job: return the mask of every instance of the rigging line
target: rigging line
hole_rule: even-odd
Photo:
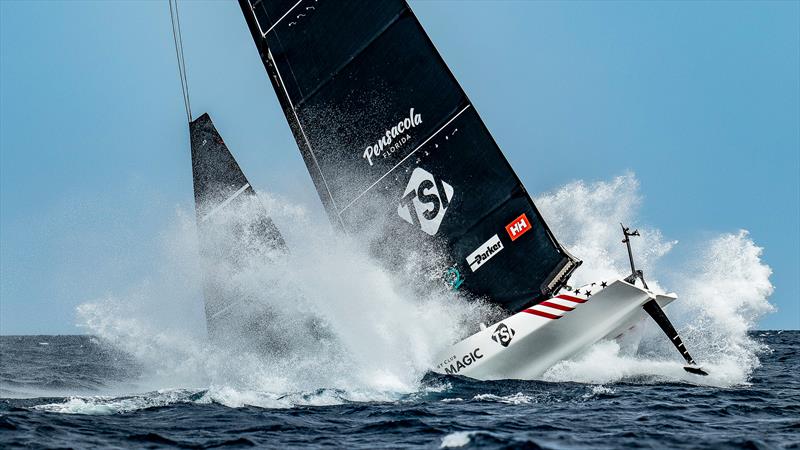
[[[185,105],[187,112],[188,121],[191,122],[192,118],[187,72],[183,49],[182,38],[182,34],[180,24],[178,6],[178,0],[174,0],[175,16],[176,38],[177,42],[176,49],[176,53],[179,57],[179,71],[182,81],[182,87],[185,92],[184,96],[185,100]]]
[[[180,82],[181,82],[181,89],[184,102],[184,107],[187,115],[187,119],[190,123],[191,119],[189,112],[187,101],[187,96],[184,83],[183,74],[183,67],[181,61],[179,50],[179,46],[177,38],[175,19],[172,3],[172,0],[168,0],[168,4],[170,9],[170,14],[173,37],[173,40],[175,45],[176,57],[178,65]]]
[[[178,0],[175,0],[175,9],[177,26],[178,34],[178,38],[180,49],[180,54],[181,60],[183,67],[183,71],[182,73],[184,81],[186,93],[186,100],[190,121],[192,116],[191,111],[189,88],[188,77],[188,72],[186,68],[186,64],[184,54],[182,39],[182,33],[180,23],[180,17],[178,9]]]
[[[185,110],[187,117],[187,121],[191,123],[191,114],[188,99],[188,91],[186,87],[184,75],[185,69],[181,56],[179,40],[178,39],[178,32],[176,29],[176,25],[175,14],[173,10],[172,0],[168,0],[170,10],[170,14],[173,37],[173,39],[175,46],[176,57],[178,65],[180,82],[181,82],[181,87]],[[176,8],[177,10],[177,3]]]

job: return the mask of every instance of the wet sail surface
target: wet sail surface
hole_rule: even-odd
[[[319,194],[333,223],[364,241],[391,267],[419,266],[420,279],[431,278],[431,273],[444,273],[451,285],[478,297],[484,297],[514,312],[542,299],[565,282],[577,264],[557,242],[475,110],[405,2],[392,0],[334,2],[329,0],[273,1],[240,0],[243,12]]]
[[[204,270],[204,292],[207,323],[210,337],[214,340],[258,335],[266,312],[263,307],[249,300],[230,278],[246,264],[273,260],[286,251],[286,245],[279,231],[267,214],[251,186],[214,126],[208,114],[204,114],[190,123],[194,192],[201,253]]]

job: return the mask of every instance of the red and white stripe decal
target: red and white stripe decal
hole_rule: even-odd
[[[534,308],[527,309],[523,311],[523,312],[543,317],[550,319],[558,319],[562,316],[558,315],[555,315],[536,309],[536,307],[532,307]]]
[[[574,307],[569,306],[549,301],[545,301],[538,304],[540,305],[549,307],[557,309],[563,311],[571,311],[575,309]]]
[[[523,311],[523,312],[553,320],[559,319],[566,313],[574,310],[578,304],[584,303],[588,300],[581,298],[568,295],[559,295],[544,302],[542,302]]]
[[[561,294],[563,295],[559,295],[555,298],[566,300],[577,303],[584,303],[588,300],[572,296]]]

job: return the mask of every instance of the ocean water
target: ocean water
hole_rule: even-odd
[[[759,355],[761,363],[742,384],[720,387],[671,380],[669,376],[637,375],[604,384],[542,381],[506,381],[486,382],[427,374],[415,391],[380,401],[352,399],[353,393],[335,389],[322,389],[261,398],[255,393],[226,391],[213,388],[175,388],[138,392],[135,387],[144,369],[131,357],[90,336],[2,336],[0,340],[0,448],[31,447],[68,448],[111,447],[156,448],[276,447],[403,448],[504,448],[605,449],[634,448],[781,449],[800,448],[800,331],[752,333],[753,340],[764,345]]]
[[[650,320],[623,341],[601,341],[546,371],[541,380],[481,382],[429,373],[438,353],[497,317],[497,311],[485,303],[470,301],[446,289],[414,289],[407,275],[430,275],[428,261],[411,261],[389,270],[372,258],[354,237],[336,235],[297,203],[262,193],[258,195],[292,251],[275,259],[240,258],[234,267],[200,261],[194,215],[179,208],[171,226],[160,234],[164,254],[153,259],[147,279],[134,279],[105,297],[81,301],[74,315],[87,336],[0,337],[0,447],[272,447],[325,446],[341,448],[479,447],[496,448],[796,448],[800,447],[799,332],[752,332],[761,317],[772,312],[770,270],[761,249],[745,229],[707,235],[686,246],[640,220],[641,198],[636,177],[630,174],[594,183],[577,181],[535,199],[560,241],[585,262],[570,281],[575,285],[611,279],[629,272],[627,255],[621,242],[619,222],[639,227],[642,236],[633,242],[637,262],[654,291],[675,291],[680,297],[665,309],[692,355],[711,375],[702,378],[683,371],[681,357]],[[240,339],[209,342],[203,308],[203,274],[210,271],[240,298],[232,328],[246,330]],[[234,221],[247,212],[225,211]]]

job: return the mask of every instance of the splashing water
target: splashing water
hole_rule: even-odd
[[[630,226],[636,224],[638,210],[641,203],[638,181],[632,173],[608,181],[588,184],[582,181],[573,182],[552,193],[536,198],[535,202],[560,241],[584,263],[571,279],[571,284],[578,286],[599,280],[618,278],[630,273],[627,251],[621,243],[621,232],[620,223]],[[643,269],[649,284],[654,291],[662,290],[652,274],[655,263],[675,246],[677,241],[666,241],[659,230],[637,227],[642,235],[634,241],[637,268]]]
[[[211,386],[207,395],[213,400],[231,406],[252,405],[283,407],[295,404],[331,404],[348,400],[387,401],[420,389],[420,381],[440,349],[465,336],[465,330],[475,327],[492,309],[485,304],[464,301],[442,289],[420,298],[407,292],[400,280],[363,252],[349,236],[336,236],[301,208],[262,193],[269,214],[280,226],[291,251],[268,260],[256,252],[234,269],[214,266],[216,280],[223,280],[250,304],[233,307],[268,308],[268,322],[259,329],[249,329],[256,334],[253,339],[279,343],[279,351],[266,354],[229,343],[208,343],[204,333],[206,326],[202,312],[201,273],[194,218],[179,211],[177,223],[165,235],[167,257],[158,282],[144,284],[131,295],[79,305],[78,314],[91,332],[123,349],[140,361],[149,378],[142,380],[142,389],[155,389]],[[225,211],[238,221],[243,211]],[[322,332],[314,334],[307,324],[312,323]]]
[[[678,300],[667,307],[667,312],[695,359],[711,372],[709,377],[696,377],[683,371],[680,357],[655,324],[647,320],[640,345],[628,349],[616,342],[600,342],[570,360],[558,364],[545,373],[545,379],[553,381],[575,381],[591,383],[606,383],[633,378],[652,378],[727,386],[743,383],[758,364],[757,354],[765,349],[747,336],[746,332],[754,327],[758,318],[774,309],[767,300],[774,289],[769,280],[771,269],[760,260],[762,249],[756,246],[745,231],[717,236],[700,249],[665,289],[654,276],[657,264],[678,242],[665,239],[658,229],[640,228],[641,237],[634,243],[637,267],[644,269],[649,286],[655,291],[676,291],[679,295]],[[632,173],[608,181],[589,184],[582,181],[571,183],[555,192],[541,197],[536,202],[561,241],[585,261],[571,282],[577,284],[610,278],[630,273],[625,247],[619,244],[621,235],[619,222],[634,225],[641,202],[638,181]]]
[[[137,286],[131,293],[79,305],[78,315],[89,331],[135,357],[142,367],[141,390],[158,390],[196,387],[206,389],[203,399],[233,406],[287,407],[300,404],[331,404],[346,401],[389,401],[425,388],[421,381],[437,352],[473,331],[475,325],[495,313],[488,306],[456,298],[442,290],[423,296],[407,291],[398,275],[385,271],[350,238],[336,235],[316,217],[294,204],[264,193],[259,196],[282,232],[291,250],[276,263],[253,262],[233,280],[246,295],[268,305],[274,313],[269,332],[283,334],[283,355],[260,354],[242,349],[209,344],[205,336],[201,270],[194,217],[182,212],[163,237],[165,251],[155,280]],[[685,373],[675,351],[654,326],[646,325],[640,345],[627,350],[615,342],[600,342],[568,361],[557,364],[544,375],[545,380],[606,384],[625,379],[665,379],[728,385],[744,383],[758,363],[757,353],[763,349],[745,335],[760,316],[772,310],[767,300],[771,293],[770,270],[760,259],[761,252],[745,231],[716,237],[687,266],[686,274],[667,286],[682,297],[666,309],[696,359],[713,374],[702,380]],[[635,226],[641,200],[635,175],[628,174],[609,181],[590,184],[579,181],[539,197],[536,202],[558,239],[585,262],[572,280],[573,284],[612,278],[629,273],[626,250],[620,243],[619,221]],[[640,229],[642,236],[636,243],[637,265],[644,269],[652,289],[661,290],[653,268],[678,242],[665,239],[659,229]],[[326,333],[321,337],[309,335],[303,325],[308,319],[321,323]]]

